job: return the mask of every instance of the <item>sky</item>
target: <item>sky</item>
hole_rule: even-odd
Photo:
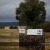
[[[46,4],[46,21],[50,21],[50,0],[44,0]]]
[[[24,0],[0,0],[0,22],[17,22],[16,17],[15,19],[16,13],[16,8],[20,6],[18,5]],[[46,4],[45,8],[46,6],[46,21],[50,21],[50,0],[44,0]]]
[[[16,8],[19,7],[20,2],[24,1],[22,0],[0,0],[0,22],[17,22],[16,17],[15,19],[16,13]]]

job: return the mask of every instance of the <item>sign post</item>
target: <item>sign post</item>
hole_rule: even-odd
[[[24,30],[26,29],[21,29],[20,28],[19,33],[23,33],[20,35],[19,42],[19,46],[26,47],[27,49],[28,50],[44,50],[45,49],[45,45],[43,45],[41,44],[45,42],[44,34],[43,33],[43,29],[30,29]],[[22,36],[22,34],[23,34],[23,35]]]

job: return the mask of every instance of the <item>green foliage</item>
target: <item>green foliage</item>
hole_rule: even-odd
[[[42,28],[43,28],[45,32],[50,32],[50,22],[48,22],[44,24],[43,23]]]
[[[35,0],[25,0],[24,4],[23,1],[18,8],[16,10],[16,19],[18,19],[20,24],[21,25],[25,25],[33,27],[35,27],[44,22],[45,20],[46,11],[45,8],[45,3],[43,1]]]

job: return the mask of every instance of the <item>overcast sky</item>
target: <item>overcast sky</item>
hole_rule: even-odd
[[[17,21],[15,17],[16,15],[15,11],[17,10],[15,8],[19,6],[20,2],[24,1],[22,0],[0,0],[0,22],[16,22]],[[43,0],[45,1],[47,5],[46,4],[46,9],[47,13],[46,18],[47,21],[50,21],[50,0]]]
[[[46,4],[46,20],[49,21],[50,21],[50,0],[44,0]]]
[[[12,22],[16,22],[17,21],[15,17],[16,15],[15,11],[17,10],[15,8],[19,6],[20,2],[24,1],[22,0],[0,0],[0,22],[10,22],[8,21]]]

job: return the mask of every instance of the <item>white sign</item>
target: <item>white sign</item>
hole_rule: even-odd
[[[19,33],[25,33],[25,29],[19,29]]]
[[[43,35],[43,29],[28,29],[27,31],[27,35]]]

